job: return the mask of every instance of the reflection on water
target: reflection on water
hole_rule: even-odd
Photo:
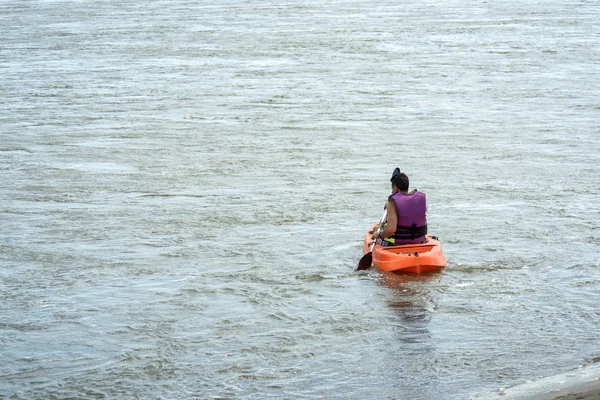
[[[388,350],[388,356],[382,370],[388,380],[400,382],[404,394],[420,398],[439,398],[444,393],[442,389],[443,385],[436,373],[435,363],[437,358],[435,338],[429,328],[429,324],[435,316],[436,308],[434,299],[431,293],[431,289],[441,278],[441,273],[437,271],[432,273],[422,274],[399,274],[391,272],[383,272],[377,281],[379,285],[386,289],[383,295],[394,320],[389,322],[394,325],[393,334],[389,339]],[[421,383],[417,389],[411,383],[417,375]]]
[[[419,344],[422,346],[415,346],[414,351],[419,354],[425,354],[431,347],[431,335],[427,327],[434,311],[434,307],[429,293],[428,282],[434,279],[434,274],[410,275],[402,275],[386,272],[379,281],[379,283],[389,289],[386,295],[389,308],[398,316],[397,325],[397,334],[395,339],[402,343]]]

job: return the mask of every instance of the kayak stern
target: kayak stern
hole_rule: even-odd
[[[425,243],[387,246],[376,244],[372,253],[372,265],[381,271],[388,272],[404,272],[420,274],[424,272],[442,269],[447,266],[447,261],[444,255],[441,244],[438,239],[428,234]],[[363,248],[363,254],[369,253],[372,243],[371,234],[367,233],[365,237]]]

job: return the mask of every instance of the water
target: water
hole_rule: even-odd
[[[600,127],[599,10],[595,1],[492,2],[478,1],[220,1],[4,1],[0,1],[0,280],[0,398],[182,398],[227,399],[304,398],[462,399],[598,361],[600,271],[598,262]],[[411,185],[428,194],[430,231],[441,238],[450,265],[443,272],[419,277],[355,272],[365,231],[379,216],[389,190],[389,175],[397,165],[411,177]]]

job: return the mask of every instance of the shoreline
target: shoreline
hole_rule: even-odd
[[[589,366],[583,367],[561,374],[544,378],[539,380],[522,384],[504,389],[499,389],[475,398],[473,400],[490,400],[494,399],[513,400],[595,400],[600,400],[600,362]]]

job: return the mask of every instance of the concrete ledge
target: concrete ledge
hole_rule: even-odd
[[[473,399],[478,400],[559,400],[600,400],[600,364],[593,364],[593,365],[574,370],[563,374],[550,377],[509,388],[498,390]]]

